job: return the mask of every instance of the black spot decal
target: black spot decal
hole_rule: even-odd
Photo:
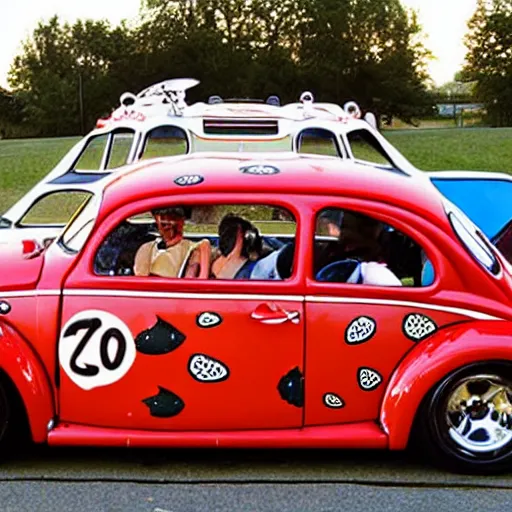
[[[11,311],[11,307],[9,303],[5,301],[0,301],[0,314],[5,315],[9,313]]]
[[[277,388],[282,399],[292,405],[299,407],[303,407],[304,401],[304,379],[302,374],[298,367],[296,367],[281,378]]]
[[[201,382],[220,382],[226,380],[229,376],[229,368],[221,362],[213,358],[203,354],[194,354],[189,361],[189,371],[193,378]]]
[[[345,331],[345,339],[346,343],[353,345],[366,342],[374,336],[376,332],[376,323],[374,319],[364,316],[359,316],[352,321],[347,327]]]
[[[253,165],[248,165],[240,167],[240,171],[245,174],[258,175],[274,175],[280,173],[280,170],[276,167],[271,165],[263,164],[251,164]]]
[[[335,408],[333,409],[343,408],[345,404],[343,400],[337,394],[333,393],[325,393],[323,397],[323,401],[325,406],[329,408]]]
[[[199,175],[182,175],[184,176],[180,176],[174,180],[174,183],[180,186],[191,186],[199,184],[203,182],[204,181],[204,177]]]
[[[402,327],[405,336],[415,342],[420,341],[426,338],[437,331],[437,326],[434,321],[425,315],[418,313],[413,313],[405,316]]]
[[[148,406],[151,416],[162,418],[169,418],[177,415],[184,409],[185,404],[181,398],[174,393],[158,385],[159,390],[158,394],[141,401]]]
[[[369,368],[365,368],[363,367],[358,369],[358,382],[360,387],[365,391],[371,391],[377,388],[381,383],[383,379],[381,375],[376,370]]]
[[[214,327],[222,323],[222,317],[218,314],[214,312],[204,312],[197,315],[196,319],[196,323],[199,327],[204,328],[209,328]]]
[[[149,329],[143,331],[136,337],[135,342],[137,350],[143,354],[152,355],[160,355],[168,353],[176,349],[182,344],[186,336],[172,325],[157,317],[157,321],[154,326]]]

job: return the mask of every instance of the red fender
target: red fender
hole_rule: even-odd
[[[445,328],[413,348],[401,362],[391,377],[383,399],[380,416],[380,423],[389,437],[389,448],[398,450],[406,448],[415,415],[423,398],[435,384],[448,374],[460,367],[476,362],[490,360],[505,360],[512,361],[512,324],[507,321],[476,321]]]
[[[18,391],[23,401],[29,422],[33,442],[46,442],[48,431],[48,423],[55,415],[54,401],[51,386],[46,371],[34,352],[24,339],[8,324],[0,323],[0,367],[11,379]]]

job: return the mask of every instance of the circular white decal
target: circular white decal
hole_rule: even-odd
[[[376,331],[376,324],[375,320],[369,317],[361,316],[353,320],[348,326],[345,332],[345,339],[348,344],[359,344],[369,340],[371,338],[372,338]]]
[[[220,382],[226,380],[229,376],[229,368],[221,362],[213,358],[203,354],[194,354],[189,361],[189,371],[196,380],[203,382]]]
[[[414,341],[421,341],[437,331],[437,326],[434,321],[425,315],[418,313],[413,313],[406,316],[403,321],[403,330],[405,335],[410,339]]]
[[[359,368],[358,373],[358,378],[359,384],[362,389],[366,391],[370,391],[378,387],[381,383],[383,379],[381,375],[377,371],[370,368]]]
[[[72,316],[62,329],[59,344],[59,360],[62,367],[71,380],[83,389],[90,390],[96,387],[109,385],[121,379],[128,371],[134,362],[136,353],[134,339],[126,324],[113,314],[98,310],[86,310]]]
[[[198,326],[204,328],[209,328],[214,327],[220,324],[222,320],[221,316],[214,312],[203,312],[197,316],[196,321]]]
[[[344,403],[342,399],[337,395],[333,393],[328,393],[324,394],[323,399],[325,406],[329,407],[330,408],[340,408],[344,407]]]

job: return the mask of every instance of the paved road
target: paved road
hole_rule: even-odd
[[[512,475],[485,477],[454,475],[420,464],[401,454],[377,452],[293,451],[198,451],[51,449],[43,447],[8,457],[0,466],[0,511],[92,511],[195,512],[225,510],[234,511],[300,511],[375,510],[384,511],[411,510],[415,512],[436,510],[493,511],[509,510],[512,499]]]

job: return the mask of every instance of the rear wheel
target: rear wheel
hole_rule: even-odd
[[[427,396],[423,402],[416,423],[422,444],[435,463],[440,463],[458,471],[481,472],[497,472],[509,469],[512,465],[512,365],[507,363],[497,363],[483,364],[479,363],[465,367],[454,372],[441,381]]]

